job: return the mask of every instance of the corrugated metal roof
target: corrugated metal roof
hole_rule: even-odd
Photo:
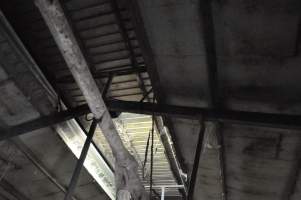
[[[68,1],[62,1],[66,13],[73,28],[74,32],[88,62],[91,71],[101,91],[109,78],[110,74],[114,74],[110,87],[106,96],[110,99],[114,99],[132,101],[140,101],[143,97],[143,93],[150,90],[152,87],[140,47],[129,12],[123,7],[119,5],[120,20],[110,1],[98,0],[72,0]],[[5,11],[16,32],[23,33],[19,36],[26,46],[39,66],[43,71],[54,87],[64,100],[70,106],[77,106],[86,103],[81,91],[75,82],[63,58],[39,12],[32,2],[29,2],[25,5],[23,1],[17,0],[12,0]],[[123,113],[114,121],[118,128],[122,139],[128,149],[134,156],[137,160],[139,164],[139,172],[145,185],[149,185],[149,168],[150,163],[149,158],[145,168],[146,177],[142,177],[142,167],[144,160],[146,145],[152,122],[151,116],[128,114],[130,113]],[[164,148],[156,131],[154,143],[154,164],[153,183],[156,185],[176,185],[177,183],[170,168],[168,160],[165,156]],[[112,153],[102,134],[98,130],[95,137],[95,143],[112,166],[114,165]],[[177,189],[167,189],[166,195],[180,195]],[[124,26],[127,38],[124,37],[120,23]],[[153,94],[151,92],[148,98],[152,99]],[[124,73],[131,70],[139,72]]]
[[[148,149],[147,161],[143,172],[143,165],[145,158],[145,154],[149,135],[152,129],[152,117],[148,115],[144,115],[128,113],[122,113],[118,118],[114,119],[115,124],[126,147],[129,151],[137,160],[139,165],[139,174],[144,185],[149,187],[150,181],[150,159],[151,155],[150,146],[150,142]],[[154,135],[153,160],[153,185],[178,185],[173,175],[167,158],[166,157],[164,148],[161,142],[159,134],[155,127]],[[109,146],[100,130],[101,129],[97,129],[94,139],[95,143],[104,154],[111,165],[114,166],[114,161],[112,153]],[[166,196],[180,196],[177,188],[166,188]],[[160,189],[156,188],[156,190],[160,195]]]
[[[109,91],[106,97],[124,100],[137,101],[143,97],[143,92],[140,85],[144,85],[147,92],[151,87],[149,77],[145,69],[145,64],[129,13],[125,8],[120,7],[121,21],[125,29],[130,45],[128,46],[126,40],[122,34],[118,19],[112,6],[110,1],[96,0],[90,0],[84,1],[73,0],[62,2],[65,7],[66,14],[68,15],[78,41],[88,62],[92,73],[101,89],[106,82],[110,73],[115,74]],[[9,13],[8,17],[13,16],[10,21],[18,33],[22,33],[20,37],[38,64],[51,81],[54,86],[58,89],[71,106],[75,106],[86,103],[80,90],[74,80],[57,46],[39,12],[32,2],[25,5],[19,0],[14,0],[6,6],[13,6],[5,11]],[[143,80],[138,80],[137,73],[133,72],[128,75],[121,75],[120,72],[125,72],[136,68],[139,72]],[[130,54],[130,46],[134,55]],[[132,59],[135,59],[135,67]]]

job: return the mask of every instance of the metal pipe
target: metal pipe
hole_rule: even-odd
[[[78,181],[79,176],[88,152],[89,148],[95,132],[97,125],[98,121],[94,119],[93,120],[89,130],[88,134],[81,152],[80,156],[78,160],[74,171],[70,182],[68,188],[67,192],[65,196],[64,200],[69,200],[72,196]]]

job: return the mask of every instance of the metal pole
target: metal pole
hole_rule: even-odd
[[[148,98],[150,93],[153,92],[153,88],[152,88],[148,91],[146,91],[148,92],[144,94],[142,99],[139,101],[142,102],[146,99]]]
[[[70,182],[68,188],[67,192],[65,196],[64,200],[69,200],[72,196],[76,186],[81,170],[89,149],[91,142],[93,138],[94,133],[97,126],[98,121],[94,119],[93,120],[85,142],[83,148],[81,152],[80,158],[78,160],[74,171]]]
[[[202,27],[202,32],[206,55],[208,84],[209,88],[209,104],[211,108],[220,109],[222,108],[221,102],[221,98],[219,92],[218,66],[216,48],[215,30],[213,14],[212,7],[212,1],[208,0],[203,0],[200,4],[200,16]],[[219,149],[219,153],[218,157],[219,157],[220,174],[222,190],[222,200],[227,200],[226,181],[226,162],[224,162],[224,147],[223,140],[219,140],[220,144],[223,147]],[[221,124],[220,122],[216,122],[212,124],[217,127],[216,132],[217,138],[220,133],[219,127]]]
[[[203,144],[203,137],[206,130],[206,127],[204,122],[202,122],[201,125],[201,129],[199,135],[196,151],[194,161],[193,167],[191,175],[191,179],[189,183],[188,194],[187,200],[192,200],[193,198],[194,191],[195,187],[195,184],[197,176],[199,165],[200,158],[202,150]]]
[[[165,187],[162,187],[161,190],[161,200],[164,200],[165,192]]]
[[[107,81],[102,91],[102,95],[103,99],[106,99],[107,94],[109,90],[114,77],[114,74],[111,73],[109,76]]]

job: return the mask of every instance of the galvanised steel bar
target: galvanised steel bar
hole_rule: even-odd
[[[91,143],[97,126],[98,120],[93,119],[92,123],[89,130],[88,134],[81,152],[80,156],[78,160],[74,171],[70,182],[68,188],[67,192],[65,196],[64,200],[68,200],[72,198],[73,193],[77,184],[79,176],[85,160]]]

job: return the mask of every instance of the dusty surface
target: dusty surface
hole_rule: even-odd
[[[20,124],[21,123],[55,111],[55,106],[51,100],[52,98],[46,89],[42,85],[36,76],[37,74],[32,72],[32,65],[20,47],[14,45],[12,37],[8,37],[8,32],[1,23],[0,34],[0,55],[1,59],[0,70],[0,79],[1,83],[0,90],[0,121],[2,127]],[[63,199],[65,194],[44,175],[25,155],[22,151],[10,142],[1,142],[0,146],[1,168],[1,180],[7,181],[9,185],[17,190],[23,195],[22,199],[37,199],[41,200],[56,199]],[[52,128],[45,128],[33,132],[21,137],[20,140],[57,180],[62,185],[66,187],[69,183],[71,177],[77,160],[73,154]],[[102,190],[84,168],[74,195],[79,199],[109,199]],[[8,190],[0,193],[11,200],[20,199],[15,196],[16,192]],[[9,194],[11,191],[13,195]]]
[[[212,13],[215,32],[212,33],[215,41],[218,79],[218,96],[223,108],[229,109],[278,113],[300,114],[300,57],[300,11],[300,2],[295,0],[285,1],[228,0],[228,1],[212,1]],[[204,46],[201,6],[199,1],[146,1],[138,1],[146,30],[157,65],[158,75],[162,84],[161,88],[166,96],[166,102],[178,105],[201,106],[208,106],[208,78],[206,74],[206,52]],[[226,185],[227,199],[282,199],[286,197],[290,199],[298,198],[298,183],[290,192],[288,188],[294,172],[300,159],[297,155],[300,151],[300,137],[297,132],[290,135],[283,130],[267,129],[252,127],[234,127],[225,124],[222,132],[224,139]],[[220,178],[220,166],[218,149],[210,148],[204,151],[200,162],[196,189],[195,199],[222,199],[222,188]],[[195,144],[199,129],[197,122],[177,119],[173,119],[172,124],[178,149],[183,159],[183,164],[189,174],[191,172],[195,149]]]

